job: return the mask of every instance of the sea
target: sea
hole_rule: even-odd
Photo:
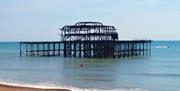
[[[27,56],[19,57],[19,42],[0,42],[0,84],[4,84],[20,86],[26,86],[40,88],[64,88],[69,89],[73,91],[180,91],[180,41],[152,41],[152,49],[151,55],[126,58],[105,58],[71,58],[67,57],[65,58],[60,56],[54,57],[25,57]],[[79,66],[83,63],[83,67]]]

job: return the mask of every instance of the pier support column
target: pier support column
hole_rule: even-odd
[[[28,56],[29,51],[28,50],[28,45],[29,44],[25,43],[26,47],[25,45],[25,56]]]
[[[137,56],[138,52],[138,46],[139,48],[138,43],[135,44],[135,48],[136,52],[135,50],[135,56]]]
[[[79,42],[79,57],[81,57],[81,42]]]
[[[128,46],[127,51],[127,57],[131,56],[130,55],[130,43],[128,41],[127,46],[128,44],[127,48]]]
[[[37,45],[36,55],[39,56],[39,51],[40,53],[39,48],[39,42]]]
[[[142,52],[143,50],[143,56],[145,53],[145,46],[143,41],[143,48]]]
[[[76,57],[76,44],[75,42],[73,48],[74,46],[73,50],[73,54],[74,52],[73,56]]]
[[[149,55],[151,55],[151,40],[149,43]]]
[[[67,51],[67,45],[65,41],[64,44],[64,50],[63,54],[64,52],[64,57],[68,56],[66,55]]]
[[[55,51],[56,45],[56,43],[52,43],[53,45],[53,54],[51,55],[55,56],[56,55]]]
[[[22,43],[20,43],[19,46],[20,52],[20,56],[22,56],[22,51],[21,47]]]
[[[133,58],[135,50],[134,49],[134,44],[135,43],[131,42],[131,50],[130,48],[131,52],[131,55]]]
[[[43,57],[45,54],[45,45],[46,44],[42,43],[42,48],[43,46],[42,52]]]
[[[34,45],[30,44],[30,55],[33,56],[33,46]]]
[[[58,56],[62,55],[61,54],[61,43],[58,43]]]
[[[50,47],[50,43],[48,43],[47,47],[48,45],[48,56],[50,56],[51,48]]]
[[[141,49],[142,51],[141,44],[142,43],[139,43],[139,47],[138,51],[139,51],[138,55],[141,55]]]

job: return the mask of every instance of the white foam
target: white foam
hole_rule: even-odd
[[[7,81],[0,80],[0,84],[2,84],[14,86],[27,87],[34,88],[49,89],[68,89],[74,91],[148,91],[150,90],[139,88],[124,88],[110,89],[109,90],[103,89],[89,88],[80,88],[68,86],[61,86],[53,84],[51,83],[53,82],[43,82],[35,84],[27,84],[15,82],[10,80],[5,80]]]
[[[169,46],[154,46],[156,47],[151,47],[154,48],[169,48]]]

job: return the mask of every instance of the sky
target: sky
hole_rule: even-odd
[[[59,32],[60,33],[59,27],[60,29],[65,25],[72,25],[80,21],[96,21],[101,22],[105,25],[110,25],[115,26],[119,35],[119,39],[122,40],[148,39],[155,40],[180,40],[180,0],[0,0],[0,41],[56,41],[60,40]]]

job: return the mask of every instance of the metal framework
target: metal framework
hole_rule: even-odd
[[[117,58],[124,57],[128,57],[142,55],[146,55],[151,54],[151,40],[132,40],[134,41],[129,40],[125,41],[126,40],[118,40],[118,34],[114,26],[103,25],[102,23],[98,22],[79,22],[74,25],[67,25],[60,29],[61,31],[61,41],[56,41],[36,42],[20,42],[20,56],[24,55],[27,56],[61,56],[61,55],[65,57],[78,57],[99,58],[114,58],[119,57]]]
[[[115,27],[113,26],[104,25],[100,22],[78,22],[74,25],[68,25],[64,26],[61,30],[61,40],[64,41],[100,41],[104,40],[108,41],[110,40],[115,41],[113,40],[118,40],[118,33],[116,31]]]

